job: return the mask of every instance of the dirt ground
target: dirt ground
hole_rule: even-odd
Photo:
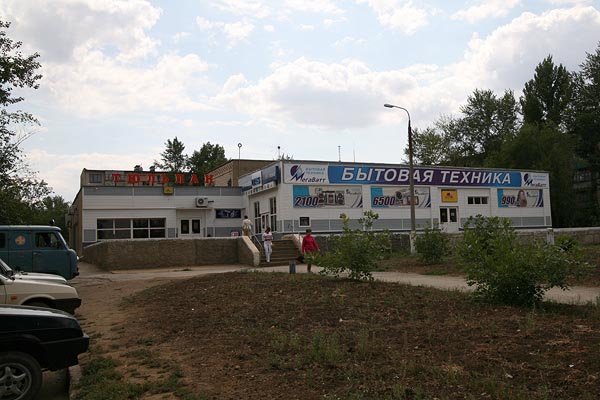
[[[167,389],[160,393],[144,393],[139,399],[426,399],[430,398],[595,399],[600,396],[600,314],[592,307],[552,306],[545,310],[519,309],[474,303],[461,294],[385,283],[359,283],[312,276],[251,273],[232,273],[179,280],[159,279],[144,281],[111,282],[103,280],[82,280],[76,284],[84,303],[77,313],[84,328],[92,338],[93,351],[81,358],[83,366],[96,356],[107,356],[117,359],[127,380],[140,383],[167,379],[174,371],[180,378],[179,385],[188,388],[184,395]]]

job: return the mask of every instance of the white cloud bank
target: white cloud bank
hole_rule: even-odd
[[[562,63],[572,70],[584,59],[586,53],[595,49],[600,32],[600,13],[592,7],[554,10],[539,15],[525,13],[484,38],[473,37],[462,61],[448,66],[428,65],[416,65],[398,71],[376,71],[360,60],[351,60],[339,63],[327,63],[301,58],[277,67],[272,74],[253,84],[240,85],[244,77],[236,77],[237,86],[226,86],[216,100],[255,118],[280,119],[280,125],[290,127],[289,123],[333,129],[359,128],[373,126],[390,117],[381,107],[384,102],[395,102],[408,108],[421,121],[433,121],[443,114],[456,112],[475,88],[492,89],[500,93],[506,89],[521,90],[525,82],[533,77],[535,66],[551,53],[556,63]]]
[[[521,0],[485,0],[478,2],[480,3],[463,10],[460,10],[452,15],[452,19],[465,20],[471,23],[484,19],[492,17],[502,17],[507,15],[514,8],[521,4]]]

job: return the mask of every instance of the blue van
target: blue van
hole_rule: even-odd
[[[60,228],[53,226],[36,226],[0,225],[0,258],[14,269],[29,272],[39,272],[60,275],[67,279],[71,279],[79,275],[78,264],[78,258],[74,250],[70,249],[60,232]]]

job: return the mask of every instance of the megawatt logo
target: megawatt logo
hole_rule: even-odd
[[[299,165],[293,165],[290,169],[291,179],[297,181],[301,181],[304,176],[304,172],[301,166]]]
[[[529,173],[525,173],[523,177],[525,185],[527,186],[531,186],[533,182],[533,180]]]

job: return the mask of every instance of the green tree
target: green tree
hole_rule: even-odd
[[[480,167],[494,163],[503,143],[516,134],[518,121],[518,106],[512,91],[508,90],[499,98],[492,90],[483,90],[477,89],[467,98],[467,103],[461,107],[461,117],[443,117],[435,123],[446,139],[446,158],[451,165],[476,167]]]
[[[413,137],[413,154],[415,164],[428,165],[443,165],[447,160],[447,151],[450,145],[450,139],[434,127],[429,127],[422,131],[415,128],[412,133]],[[408,158],[408,148],[405,148],[405,154]]]
[[[567,249],[565,245],[550,245],[540,242],[523,243],[518,240],[517,235],[507,219],[484,217],[480,216],[472,217],[466,222],[462,240],[458,247],[458,253],[465,266],[468,284],[475,287],[475,294],[489,300],[518,305],[531,305],[542,300],[545,292],[553,287],[568,288],[568,278],[582,274],[586,266],[576,251]]]
[[[0,223],[11,223],[15,224],[30,222],[35,207],[50,191],[45,182],[37,179],[36,175],[29,167],[24,159],[20,146],[32,133],[18,134],[15,130],[18,126],[22,131],[39,123],[32,114],[18,109],[17,104],[25,99],[21,96],[15,95],[13,90],[27,88],[38,89],[38,81],[42,76],[36,72],[40,66],[37,53],[26,56],[19,50],[23,43],[14,41],[7,36],[7,31],[10,26],[8,22],[0,21],[0,205]]]
[[[187,157],[184,153],[185,145],[175,137],[173,140],[169,139],[165,143],[165,150],[161,154],[161,161],[154,161],[153,166],[161,170],[173,173],[178,173],[185,172],[188,167],[188,162]]]
[[[353,229],[349,228],[350,219],[344,214],[340,215],[343,225],[343,231],[341,235],[332,237],[332,250],[325,253],[312,253],[311,257],[315,257],[311,262],[323,268],[322,273],[337,276],[347,271],[350,279],[361,280],[373,280],[372,271],[377,267],[377,261],[383,258],[386,250],[390,248],[390,237],[387,232],[376,234],[372,230],[373,223],[379,216],[371,211],[366,211],[358,221],[364,229]]]
[[[561,132],[554,123],[540,125],[534,124],[525,124],[514,139],[505,142],[499,161],[506,168],[541,170],[550,172],[550,191],[553,226],[564,227],[572,226],[574,219],[573,194],[573,173],[575,142],[574,138]]]
[[[597,199],[598,187],[598,179],[600,179],[600,51],[600,44],[594,53],[587,53],[585,61],[581,65],[581,70],[574,75],[574,98],[573,115],[570,126],[570,130],[576,138],[577,142],[576,151],[583,161],[582,166],[590,171],[591,179],[590,195],[588,202],[578,209],[578,224],[587,226],[600,224],[600,206]]]
[[[33,217],[32,223],[43,225],[53,225],[61,228],[63,237],[68,240],[68,234],[69,232],[66,225],[66,216],[69,211],[70,203],[64,200],[63,196],[57,195],[52,196],[46,196],[39,204]]]
[[[209,142],[203,144],[199,151],[195,150],[188,160],[188,167],[190,172],[198,174],[201,179],[202,185],[204,182],[202,178],[206,173],[227,162],[227,158],[225,156],[225,148],[217,144],[212,144]]]
[[[550,54],[536,67],[534,77],[526,83],[523,91],[523,95],[520,99],[524,121],[526,123],[545,123],[552,122],[558,126],[564,122],[571,102],[573,93],[571,77],[566,68],[562,65],[555,65]]]

